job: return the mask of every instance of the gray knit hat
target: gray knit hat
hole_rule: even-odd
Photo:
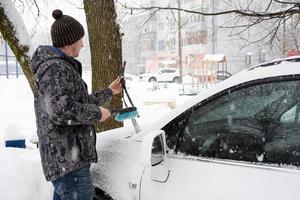
[[[82,25],[75,19],[67,15],[63,15],[63,12],[60,10],[55,10],[52,12],[52,16],[53,16],[55,20],[51,27],[51,35],[53,46],[58,48],[66,46],[74,43],[84,36],[84,29]]]

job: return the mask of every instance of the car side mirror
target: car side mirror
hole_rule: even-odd
[[[162,130],[157,130],[147,134],[143,139],[142,143],[141,156],[141,160],[143,165],[150,166],[154,166],[159,164],[164,161],[166,153],[166,147],[165,132]]]
[[[163,162],[164,160],[164,155],[165,155],[163,139],[162,134],[156,136],[153,141],[152,147],[151,160],[151,165],[154,166],[155,166]]]
[[[143,180],[146,180],[148,178],[153,181],[161,183],[164,183],[169,179],[170,173],[167,156],[166,155],[166,143],[165,132],[162,130],[157,130],[146,134],[142,141],[142,153],[141,151],[142,164],[144,167],[145,171],[143,172],[144,174]]]

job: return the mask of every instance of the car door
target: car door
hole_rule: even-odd
[[[299,171],[300,161],[300,83],[299,76],[287,76],[254,81],[242,84],[219,93],[192,107],[167,124],[163,129],[166,135],[166,141],[169,149],[166,160],[162,163],[164,180],[160,181],[155,180],[149,175],[157,166],[145,170],[141,183],[141,200],[191,199],[228,200],[261,200],[265,199],[282,200],[297,199],[300,195],[300,175]],[[166,171],[168,171],[168,175],[166,179]]]
[[[158,81],[166,81],[166,78],[168,73],[168,69],[161,69],[158,74]]]

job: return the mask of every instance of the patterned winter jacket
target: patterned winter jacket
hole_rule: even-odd
[[[81,63],[75,59],[67,56],[60,50],[50,46],[39,46],[35,52],[31,61],[31,69],[35,76],[36,80],[36,85],[34,93],[34,102],[40,154],[44,173],[47,180],[52,181],[70,172],[80,168],[93,162],[97,162],[97,157],[95,145],[96,143],[96,136],[93,123],[98,122],[101,117],[101,112],[99,107],[109,100],[112,95],[112,91],[107,88],[96,92],[90,95],[88,93],[86,84],[81,77],[82,73]]]

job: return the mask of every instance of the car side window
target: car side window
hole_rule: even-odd
[[[161,74],[162,73],[166,74],[173,73],[177,70],[167,69],[163,69],[165,70],[161,70]]]
[[[300,80],[293,81],[271,82],[254,85],[246,87],[233,91],[227,91],[219,97],[203,105],[197,106],[188,110],[163,128],[166,133],[168,147],[176,154],[180,154],[212,158],[265,163],[283,165],[300,165],[300,122],[299,118],[300,108]]]

